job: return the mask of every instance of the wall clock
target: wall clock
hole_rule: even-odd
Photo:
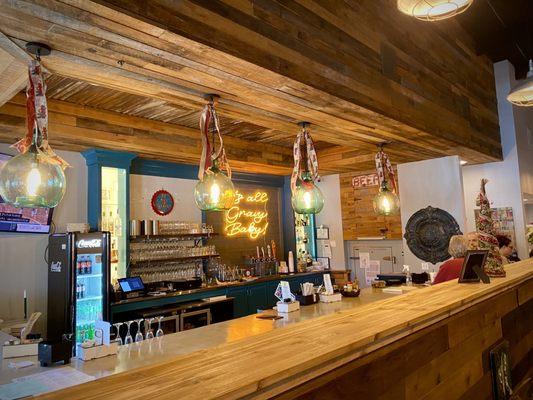
[[[174,200],[172,194],[165,190],[159,190],[153,194],[151,201],[151,205],[154,212],[159,215],[162,216],[168,215],[172,210],[174,206]]]

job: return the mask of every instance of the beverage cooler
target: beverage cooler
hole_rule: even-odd
[[[56,342],[72,341],[73,346],[81,343],[85,339],[94,339],[95,322],[99,320],[108,320],[108,309],[110,258],[110,235],[106,232],[94,232],[84,234],[72,233],[52,234],[49,238],[48,264],[48,303],[47,336],[48,341]]]

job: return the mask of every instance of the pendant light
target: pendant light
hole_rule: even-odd
[[[424,21],[435,21],[452,17],[463,12],[472,4],[474,0],[397,0],[397,6],[400,11],[408,15]]]
[[[37,43],[29,43],[26,47],[29,52],[35,54],[37,60],[30,63],[29,70],[29,82],[27,90],[27,114],[28,130],[26,137],[13,145],[21,153],[10,159],[0,171],[0,195],[4,201],[17,207],[45,207],[52,208],[58,205],[63,197],[66,190],[66,181],[64,169],[69,165],[54,153],[48,143],[47,120],[46,87],[41,73],[40,56],[49,54],[51,50],[48,46]]]
[[[324,197],[321,191],[315,184],[315,180],[318,179],[318,161],[311,136],[308,131],[309,122],[302,122],[298,124],[302,128],[295,141],[294,146],[294,167],[291,182],[292,193],[291,204],[295,212],[299,214],[317,214],[324,208]],[[303,170],[301,170],[301,163],[303,163]]]
[[[383,151],[383,145],[379,145],[379,150],[375,157],[376,168],[380,185],[379,191],[373,200],[373,207],[376,214],[386,216],[394,215],[399,211],[400,205],[399,199],[396,193],[396,185],[395,174],[387,155]]]
[[[226,156],[215,107],[218,97],[217,95],[205,95],[208,102],[203,111],[200,118],[200,129],[202,136],[202,143],[203,145],[198,177],[199,181],[195,187],[194,194],[195,201],[199,209],[203,211],[221,211],[230,209],[234,204],[236,195],[234,186],[231,180],[231,171]],[[215,139],[218,138],[220,146],[217,153]],[[211,134],[211,141],[208,135]],[[226,174],[222,169],[226,170]]]
[[[526,79],[513,88],[507,97],[508,101],[515,105],[529,107],[533,106],[533,60],[529,60],[529,70]]]

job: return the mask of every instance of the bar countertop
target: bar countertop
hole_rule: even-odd
[[[276,395],[409,335],[507,291],[518,289],[518,301],[525,302],[533,297],[533,258],[506,267],[506,278],[495,278],[487,285],[480,283],[461,284],[453,281],[409,292],[400,296],[390,295],[386,299],[383,293],[371,289],[364,291],[359,299],[346,299],[340,303],[324,304],[302,309],[299,313],[278,321],[260,320],[251,316],[164,337],[158,342],[132,345],[112,361],[103,359],[89,362],[79,369],[102,379],[44,395],[51,399],[93,399],[107,397],[118,399],[139,399],[147,397],[191,399],[236,398],[265,398]]]
[[[343,301],[335,303],[320,303],[303,307],[299,311],[287,314],[282,319],[274,320],[257,319],[257,314],[231,320],[187,331],[171,334],[158,338],[120,347],[118,355],[106,357],[85,362],[73,358],[69,366],[96,378],[100,378],[169,360],[179,355],[183,355],[229,343],[264,333],[300,322],[358,307],[398,295],[384,293],[380,290],[369,288],[363,290],[358,298],[343,298]],[[38,366],[37,356],[36,357],[17,358],[16,361],[28,360],[35,362],[36,366],[16,370],[8,368],[8,362],[14,360],[3,360],[2,367],[0,371],[0,384],[5,384],[16,378],[46,371],[50,369]],[[52,367],[53,370],[63,366]]]

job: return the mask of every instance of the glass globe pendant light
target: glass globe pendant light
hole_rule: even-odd
[[[33,142],[26,152],[18,155],[9,160],[0,171],[0,194],[4,201],[18,207],[46,207],[51,208],[56,207],[63,197],[66,189],[66,178],[62,167],[57,161],[39,150],[36,141],[37,136],[35,133]]]
[[[299,124],[302,128],[295,141],[294,146],[295,163],[291,180],[292,195],[291,200],[291,204],[294,211],[299,214],[317,214],[324,208],[324,197],[320,189],[315,185],[315,181],[318,177],[318,162],[312,139],[307,129],[309,122],[300,122]],[[300,172],[300,165],[302,162],[304,166],[304,170]]]
[[[195,201],[199,209],[203,211],[220,211],[229,210],[234,204],[236,196],[236,192],[231,177],[231,170],[227,161],[219,126],[215,105],[218,99],[218,95],[209,94],[204,97],[208,102],[202,112],[200,119],[200,129],[202,136],[203,147],[199,170],[199,182],[195,185],[194,195]],[[218,154],[215,150],[215,140],[217,135],[220,143]],[[206,168],[206,163],[209,158],[212,164]],[[227,173],[222,172],[221,166],[224,167]],[[211,133],[211,141],[209,138],[209,133]]]
[[[202,211],[221,211],[230,209],[234,205],[235,197],[235,189],[231,179],[218,168],[216,159],[210,170],[206,172],[203,179],[196,184],[194,194],[196,204]]]
[[[21,153],[11,159],[0,169],[0,195],[4,201],[17,207],[56,207],[63,197],[66,189],[66,181],[64,170],[69,165],[54,153],[48,143],[48,116],[46,100],[46,88],[40,63],[40,56],[50,54],[51,48],[45,44],[29,42],[26,46],[28,52],[36,55],[36,60],[32,60],[29,65],[29,81],[27,91],[27,116],[28,124],[26,136],[14,145]]]
[[[317,214],[324,208],[324,198],[322,192],[315,184],[309,172],[305,171],[302,175],[297,184],[294,193],[292,194],[291,203],[295,212],[299,214]]]
[[[389,189],[388,184],[386,180],[384,180],[377,195],[373,198],[373,207],[376,214],[385,216],[396,215],[400,207],[400,203],[397,195]]]
[[[463,12],[472,4],[474,0],[397,0],[397,6],[400,11],[408,15],[424,21],[435,21],[452,17]]]

